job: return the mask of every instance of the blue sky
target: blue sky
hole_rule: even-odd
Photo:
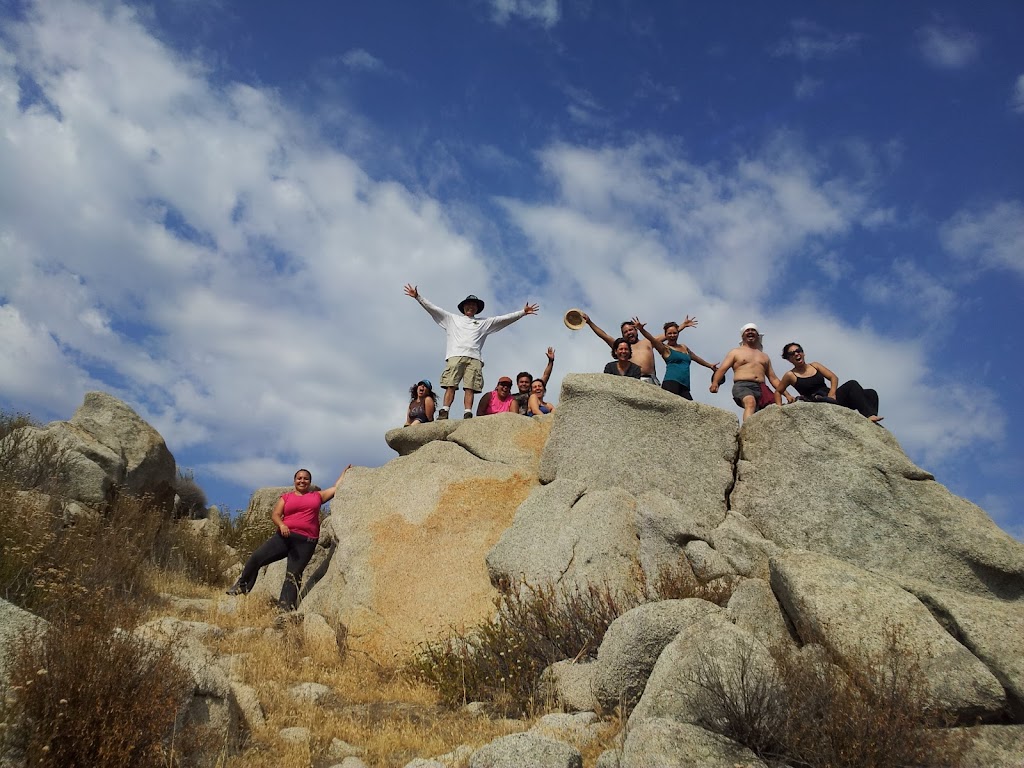
[[[538,301],[542,310],[492,337],[485,348],[487,382],[526,368],[539,373],[549,344],[558,351],[551,394],[567,371],[599,371],[611,357],[596,337],[561,325],[564,309],[581,306],[609,331],[633,313],[655,325],[691,314],[701,322],[684,340],[706,359],[722,359],[744,323],[756,321],[779,373],[781,345],[794,339],[835,372],[879,390],[885,423],[914,460],[1021,538],[1024,534],[1024,417],[1017,392],[1024,377],[1017,341],[1024,271],[1024,6],[1019,3],[706,4],[529,0],[349,3],[0,1],[0,403],[46,420],[69,418],[88,389],[103,389],[126,400],[163,433],[180,466],[191,468],[213,502],[239,509],[256,486],[286,484],[299,464],[328,481],[348,462],[375,467],[393,457],[382,434],[402,422],[411,383],[441,373],[444,335],[401,289],[407,281],[447,308],[475,292],[495,315]],[[708,394],[705,369],[694,367],[696,399],[735,411],[727,394]]]

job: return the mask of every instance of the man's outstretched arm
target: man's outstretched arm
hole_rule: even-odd
[[[587,313],[581,313],[586,324],[600,338],[612,348],[614,347],[614,339],[608,335],[605,331],[596,325],[592,320]]]
[[[417,287],[411,284],[404,285],[404,293],[408,296],[415,299],[431,316],[438,324],[444,327],[442,323],[452,314],[436,306],[420,294]]]

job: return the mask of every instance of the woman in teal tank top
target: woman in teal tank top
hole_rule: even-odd
[[[633,318],[634,325],[652,344],[666,361],[666,369],[663,379],[662,388],[689,400],[693,400],[690,391],[690,364],[692,360],[714,372],[718,366],[709,363],[697,355],[685,345],[678,341],[681,326],[677,323],[669,322],[664,324],[664,339],[652,336],[637,318]],[[696,319],[687,318],[684,322],[685,327],[691,327],[697,324]]]

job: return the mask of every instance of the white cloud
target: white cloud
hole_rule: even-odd
[[[974,263],[983,268],[1009,269],[1024,277],[1024,203],[1018,200],[999,201],[986,209],[962,210],[953,216],[942,228],[940,234],[942,243],[947,250],[960,258]]]
[[[1010,107],[1012,111],[1018,114],[1024,114],[1024,74],[1020,74],[1016,81],[1010,99]]]
[[[384,65],[382,61],[364,49],[360,48],[348,50],[342,57],[342,61],[349,69],[364,71],[380,71],[384,69]]]
[[[919,30],[916,35],[919,53],[927,63],[936,68],[951,70],[964,68],[974,61],[979,52],[979,43],[977,37],[972,32],[953,26],[942,24],[931,24]]]
[[[559,0],[489,0],[494,20],[501,24],[508,22],[511,17],[520,17],[530,21],[534,21],[546,28],[550,28],[556,25],[560,19],[560,5]]]
[[[862,294],[868,302],[882,306],[902,306],[904,311],[933,326],[938,325],[954,310],[957,302],[956,294],[946,285],[931,273],[925,271],[908,259],[898,259],[890,265],[888,273],[871,275],[864,280],[861,286]],[[905,301],[908,296],[914,296],[914,302]]]
[[[790,35],[776,43],[772,50],[773,55],[780,57],[792,57],[804,62],[816,59],[830,59],[854,50],[860,43],[861,35],[854,33],[833,33],[816,23],[806,19],[798,19],[790,22]]]
[[[209,458],[190,465],[249,487],[287,481],[299,462],[330,478],[349,461],[374,465],[392,457],[381,436],[403,420],[407,387],[421,377],[438,378],[444,335],[400,288],[411,281],[435,302],[451,308],[470,291],[486,298],[489,314],[517,309],[528,299],[542,303],[541,317],[523,319],[487,342],[485,375],[542,370],[546,346],[558,350],[552,395],[568,371],[599,371],[610,356],[593,333],[568,331],[559,320],[567,307],[582,306],[607,328],[638,311],[652,324],[694,313],[701,321],[685,338],[701,356],[717,360],[736,343],[739,325],[751,318],[765,325],[771,345],[799,335],[841,373],[879,389],[892,427],[910,450],[931,458],[990,438],[1002,424],[984,387],[972,391],[973,420],[954,417],[960,401],[920,398],[935,377],[918,342],[896,342],[864,326],[850,327],[815,300],[770,309],[768,297],[797,254],[813,254],[826,277],[842,280],[847,233],[880,210],[861,179],[840,175],[788,134],[708,166],[691,161],[674,145],[654,135],[594,149],[556,143],[539,150],[542,198],[500,200],[531,256],[520,261],[485,253],[465,234],[485,225],[455,219],[466,212],[393,182],[371,178],[354,160],[319,138],[314,120],[297,113],[270,90],[219,80],[158,42],[131,11],[114,5],[48,0],[18,26],[6,25],[8,49],[0,58],[0,272],[3,276],[0,322],[0,391],[24,406],[67,419],[87,389],[103,388],[130,402],[161,431],[174,451],[188,448]],[[995,248],[993,229],[976,215],[949,228],[951,242],[982,242],[984,254]],[[51,105],[19,108],[19,79],[32,78]],[[711,396],[699,369],[694,375],[697,400],[735,410],[727,395]],[[477,160],[499,167],[522,161],[482,147]]]
[[[176,449],[203,443],[221,471],[250,466],[254,452],[274,462],[359,456],[363,462],[380,461],[390,453],[379,437],[387,424],[400,423],[403,384],[367,385],[413,378],[411,370],[435,372],[443,347],[439,339],[367,362],[362,352],[380,335],[395,336],[397,304],[420,325],[430,323],[400,292],[404,281],[421,282],[435,300],[451,306],[463,289],[435,276],[456,274],[481,294],[491,285],[482,258],[470,242],[453,231],[438,203],[397,185],[370,179],[351,159],[329,148],[269,92],[242,84],[210,85],[202,70],[157,42],[128,8],[53,1],[40,6],[23,25],[8,28],[12,47],[0,64],[0,196],[11,202],[0,210],[0,262],[4,275],[4,359],[3,392],[28,408],[67,418],[88,388],[113,389],[98,376],[124,383],[114,391],[150,418]],[[33,79],[58,110],[18,109],[18,71]],[[247,484],[253,477],[241,470],[231,478]]]

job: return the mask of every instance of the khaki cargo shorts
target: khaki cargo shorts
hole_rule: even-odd
[[[440,384],[441,388],[457,387],[461,381],[464,389],[478,393],[484,390],[484,381],[482,371],[483,363],[480,359],[462,356],[455,356],[446,360],[446,367],[440,376]]]

